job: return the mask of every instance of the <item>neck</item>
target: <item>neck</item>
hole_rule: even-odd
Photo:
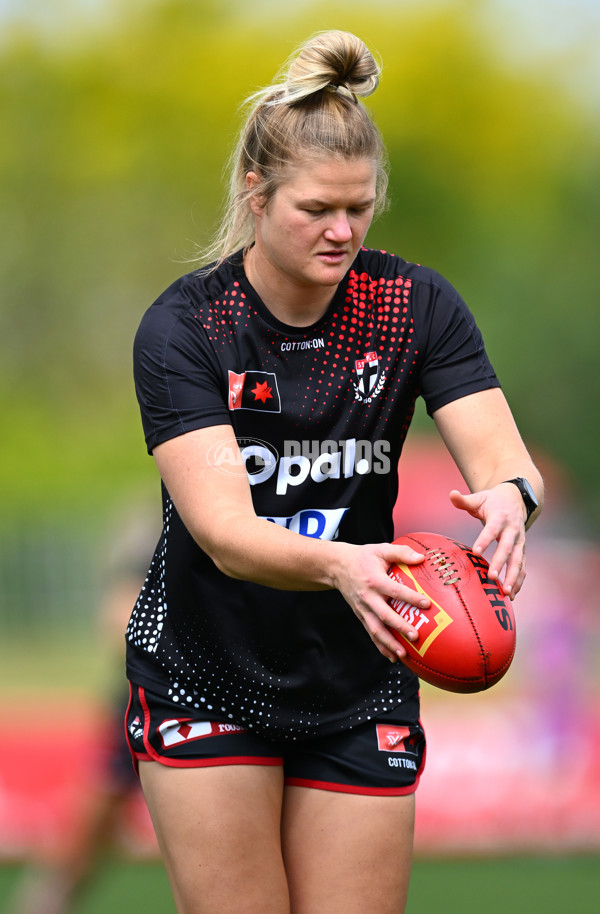
[[[248,280],[268,310],[280,321],[290,326],[303,327],[312,325],[324,315],[335,293],[337,286],[321,286],[307,283],[303,285],[296,282],[286,281],[278,272],[276,276],[267,263],[256,256],[256,251],[253,246],[244,257],[244,269]]]

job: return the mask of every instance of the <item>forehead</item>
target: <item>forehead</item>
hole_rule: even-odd
[[[374,200],[377,175],[377,164],[372,158],[348,158],[330,155],[318,156],[311,155],[305,162],[288,165],[282,174],[279,189],[285,196],[297,199],[310,199],[327,201],[341,199],[359,199],[366,201]]]

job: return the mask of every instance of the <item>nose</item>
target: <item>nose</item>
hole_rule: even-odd
[[[346,211],[341,211],[333,213],[331,220],[325,231],[325,238],[330,241],[337,243],[345,243],[352,239],[352,231]]]

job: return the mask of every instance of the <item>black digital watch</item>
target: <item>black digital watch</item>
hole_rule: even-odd
[[[511,483],[517,486],[523,499],[527,511],[525,524],[527,524],[531,516],[538,506],[538,501],[534,491],[528,480],[522,477],[517,477],[504,482]]]

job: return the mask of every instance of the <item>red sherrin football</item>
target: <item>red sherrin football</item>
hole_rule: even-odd
[[[447,691],[467,693],[488,689],[502,678],[512,662],[516,644],[515,620],[510,600],[506,598],[499,583],[488,577],[489,563],[469,547],[439,534],[429,533],[410,533],[395,539],[393,544],[406,545],[426,555],[424,562],[418,565],[392,565],[388,572],[395,580],[425,594],[432,601],[429,609],[421,610],[402,601],[390,600],[390,606],[419,632],[416,642],[410,642],[398,633],[393,632],[408,652],[403,662],[422,679]]]

